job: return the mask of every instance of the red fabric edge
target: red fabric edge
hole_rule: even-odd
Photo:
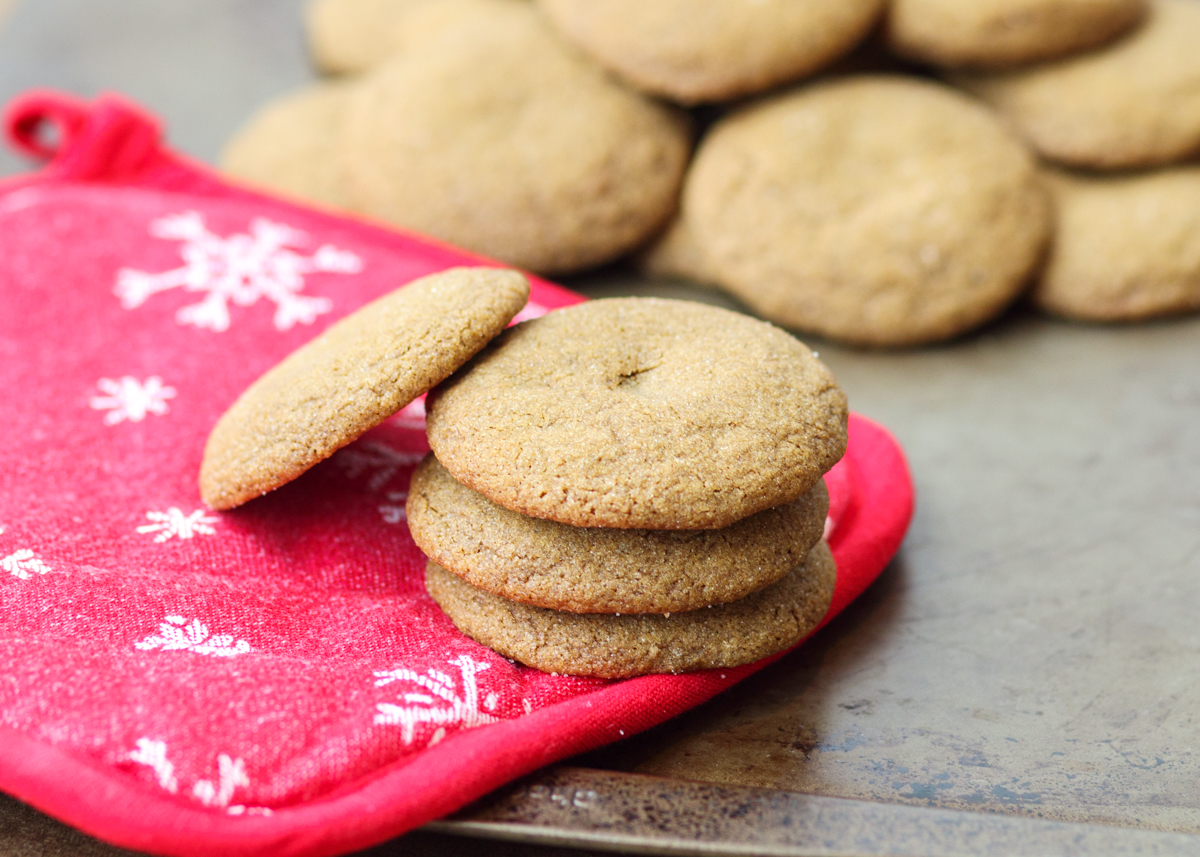
[[[179,857],[205,857],[214,853],[234,855],[332,855],[368,847],[447,814],[514,779],[546,765],[647,729],[707,700],[783,656],[779,655],[735,669],[627,680],[513,720],[456,734],[405,763],[379,771],[374,777],[304,805],[276,810],[272,816],[227,816],[154,791],[98,762],[39,742],[15,730],[0,727],[0,789],[85,832],[119,846]],[[852,510],[863,511],[840,525],[830,542],[839,570],[833,605],[822,625],[867,588],[900,546],[914,507],[911,479],[900,448],[884,428],[860,416],[851,415],[847,464],[854,467]],[[670,683],[674,698],[668,708],[634,713],[656,683]]]

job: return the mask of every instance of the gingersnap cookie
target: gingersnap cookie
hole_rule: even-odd
[[[454,478],[510,510],[571,525],[648,529],[703,529],[724,527],[753,513],[801,498],[845,452],[847,410],[845,397],[828,369],[798,340],[767,323],[724,309],[681,301],[641,298],[594,300],[518,324],[427,398],[427,430],[431,449]]]
[[[958,75],[954,80],[1004,114],[1044,157],[1069,166],[1106,169],[1152,166],[1174,162],[1200,152],[1200,51],[1200,5],[1192,0],[1151,0],[1150,11],[1143,25],[1102,49],[1039,66],[1005,73]]]
[[[385,59],[396,49],[396,28],[401,18],[407,11],[428,0],[313,0],[306,9],[305,24],[311,56],[318,69],[330,74],[350,74],[363,72]]]
[[[1020,293],[1038,260],[1051,228],[1048,203],[1031,154],[985,107],[943,85],[909,78],[866,75],[826,82],[769,99],[722,118],[702,141],[686,182],[681,213],[720,284],[764,317],[782,325],[855,343],[883,346],[911,345],[954,337],[993,318]]]
[[[541,0],[540,6],[562,34],[595,58],[598,62],[639,89],[686,104],[722,100],[757,92],[816,71],[850,50],[867,33],[883,9],[883,0],[756,0],[706,0],[702,3],[686,0]]]
[[[616,678],[655,673],[675,673],[749,663],[791,647],[808,635],[828,612],[836,582],[836,564],[824,541],[818,542],[803,563],[775,583],[734,602],[682,613],[637,615],[584,614],[555,611],[507,600],[470,584],[431,561],[426,570],[426,586],[432,597],[461,632],[503,655],[540,670],[562,674]]]
[[[776,581],[801,563],[822,534],[828,507],[828,491],[820,480],[802,499],[765,510],[718,530],[638,530],[576,527],[512,512],[458,482],[430,454],[413,474],[407,505],[407,519],[414,541],[433,561],[487,592],[534,606],[577,613],[656,613],[685,611],[736,600]]]
[[[220,168],[232,176],[283,194],[334,206],[344,206],[337,173],[334,168],[336,142],[344,110],[348,85],[343,83],[320,83],[276,99],[258,110],[227,144],[220,159]]]
[[[673,278],[682,278],[700,285],[712,285],[714,278],[711,267],[706,258],[703,246],[692,232],[685,218],[677,215],[654,240],[634,256],[632,261],[636,269],[652,277]]]
[[[939,0],[892,0],[887,16],[886,35],[890,47],[899,55],[945,67],[1001,68],[1057,58],[1104,44],[1135,26],[1145,14],[1148,0]]]
[[[229,509],[287,483],[408,404],[457,369],[505,327],[527,302],[530,284],[516,271],[481,268],[456,268],[421,278],[345,317],[256,380],[218,421],[206,443],[199,479],[202,499],[214,509]]]
[[[672,213],[690,150],[690,128],[683,114],[654,102],[614,81],[602,69],[563,45],[531,5],[520,0],[438,0],[403,17],[401,52],[366,77],[351,103],[339,154],[352,209],[534,271],[559,273],[586,268],[617,257],[652,235]]]
[[[1059,222],[1046,266],[1031,295],[1036,304],[1049,312],[1072,318],[1100,321],[1133,320],[1200,309],[1200,167],[1170,168],[1149,174],[1103,177],[1054,173],[1051,183]]]

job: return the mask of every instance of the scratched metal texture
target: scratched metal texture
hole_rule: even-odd
[[[908,450],[919,501],[912,530],[897,560],[862,600],[798,652],[723,697],[663,727],[579,760],[590,767],[721,784],[922,807],[1191,833],[1200,832],[1200,765],[1197,760],[1200,570],[1200,322],[1195,317],[1130,327],[1079,326],[1052,321],[1019,309],[983,332],[946,346],[896,353],[863,352],[814,341],[848,393],[853,408],[889,426]],[[312,79],[299,35],[300,0],[24,0],[0,24],[0,99],[37,84],[88,94],[118,88],[163,114],[177,147],[212,162],[222,143],[262,100]],[[0,801],[0,830],[7,831],[6,853],[88,854],[100,847],[5,799]],[[691,297],[736,306],[719,295],[614,270],[567,283],[593,296],[639,294]],[[442,854],[455,837],[405,837],[405,854]],[[25,168],[16,157],[1,155],[0,174]],[[526,807],[530,826],[539,813],[532,796]]]

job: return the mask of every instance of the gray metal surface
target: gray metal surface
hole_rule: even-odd
[[[1200,832],[1199,634],[1196,617],[1200,591],[1200,319],[1191,318],[1126,328],[1067,325],[1018,310],[982,333],[946,346],[899,353],[862,352],[815,342],[860,412],[889,426],[907,449],[918,491],[917,518],[899,557],[868,595],[802,649],[714,702],[647,734],[587,756],[587,766],[688,780],[903,805],[1188,833]],[[311,77],[301,45],[298,0],[24,0],[0,26],[0,99],[33,85],[59,86],[87,95],[106,88],[120,89],[163,115],[175,145],[207,161],[258,103]],[[6,799],[0,821],[20,815],[22,827],[6,826],[10,853],[86,854],[94,846]],[[666,294],[729,302],[713,294],[611,272],[567,283],[590,294]],[[1012,833],[1027,851],[1059,850],[1049,827],[1015,825]],[[409,854],[453,853],[452,838],[419,834],[395,845]],[[534,841],[542,836],[534,797],[512,815]],[[563,817],[559,828],[587,832],[587,819]],[[620,800],[624,781],[610,778],[604,800]],[[963,854],[985,854],[980,839],[959,841]],[[864,853],[890,853],[882,833]],[[23,166],[6,154],[0,173]],[[693,838],[717,833],[696,824]]]

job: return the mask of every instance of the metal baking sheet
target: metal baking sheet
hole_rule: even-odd
[[[950,818],[1011,820],[1008,832],[1028,853],[1055,849],[1063,829],[1159,831],[1167,838],[1122,839],[1130,853],[1170,853],[1200,831],[1200,689],[1200,623],[1200,319],[1192,317],[1134,326],[1087,326],[1056,322],[1019,307],[984,331],[945,346],[898,352],[861,351],[812,340],[847,392],[854,409],[889,426],[907,450],[917,488],[917,517],[897,559],[864,597],[803,648],[720,698],[651,732],[575,761],[602,774],[592,790],[611,803],[650,781],[658,795],[687,792],[685,781],[708,783],[755,800],[839,799],[899,824],[921,809],[935,826]],[[0,99],[37,84],[85,93],[118,88],[162,114],[177,147],[212,162],[221,144],[261,101],[313,78],[303,51],[298,0],[28,0],[0,7]],[[668,847],[627,838],[598,842],[582,817],[546,819],[528,788],[510,793],[504,832],[484,807],[394,845],[415,854],[470,853],[464,833],[526,839],[528,853],[558,853],[565,845],[633,851]],[[8,853],[83,855],[119,853],[69,831],[8,799],[0,799],[0,842]],[[592,296],[646,294],[695,298],[737,307],[720,294],[613,269],[566,283]],[[902,853],[898,834],[876,836],[843,853]],[[996,853],[993,838],[958,841],[955,854]],[[720,834],[697,824],[690,839],[720,849]],[[21,160],[0,156],[0,173],[24,169]],[[688,830],[675,823],[672,842],[686,842]],[[566,773],[542,774],[546,789]]]

